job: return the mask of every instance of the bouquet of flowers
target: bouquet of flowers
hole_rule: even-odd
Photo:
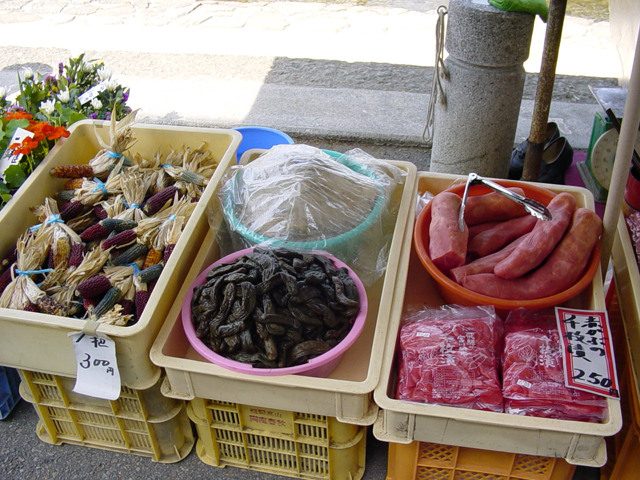
[[[57,74],[41,75],[28,68],[18,73],[19,91],[16,97],[9,101],[5,87],[0,87],[0,210],[8,202],[19,187],[47,155],[58,139],[69,136],[68,126],[85,118],[108,120],[114,115],[119,121],[132,111],[126,104],[129,96],[129,89],[120,85],[101,61],[85,60],[84,53],[77,57],[69,59],[67,64],[59,63]]]

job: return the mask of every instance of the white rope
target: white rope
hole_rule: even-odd
[[[431,93],[427,113],[426,123],[422,134],[422,138],[430,147],[433,141],[434,113],[435,105],[438,100],[444,105],[446,105],[446,97],[441,82],[441,74],[444,79],[449,79],[449,73],[444,63],[443,53],[445,36],[445,23],[444,18],[448,11],[446,6],[442,5],[437,8],[438,18],[436,25],[436,50],[435,67],[433,75]]]

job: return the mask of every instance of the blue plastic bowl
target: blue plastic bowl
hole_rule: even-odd
[[[290,144],[294,144],[294,141],[285,133],[278,130],[266,127],[252,126],[236,127],[232,129],[241,133],[243,138],[237,150],[237,160],[239,161],[242,156],[247,150],[254,149],[269,149],[275,145]]]

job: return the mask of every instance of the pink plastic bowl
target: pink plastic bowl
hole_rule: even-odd
[[[214,352],[203,343],[196,335],[194,325],[191,318],[191,303],[195,288],[205,283],[207,274],[215,265],[231,263],[248,253],[252,252],[254,248],[248,248],[233,253],[216,261],[202,272],[191,285],[184,299],[181,313],[183,327],[188,340],[194,349],[207,360],[215,364],[236,372],[266,376],[294,374],[316,377],[326,377],[336,368],[345,352],[357,339],[363,331],[368,309],[367,294],[364,286],[356,274],[345,264],[331,255],[323,252],[313,252],[331,259],[337,268],[345,267],[355,282],[360,298],[360,310],[349,333],[340,343],[327,352],[310,360],[305,364],[282,368],[254,368],[252,365],[232,360]]]

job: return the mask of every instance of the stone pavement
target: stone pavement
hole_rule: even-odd
[[[103,60],[121,83],[131,88],[130,105],[141,108],[140,120],[156,123],[227,127],[252,124],[275,127],[294,136],[317,136],[367,142],[388,142],[421,145],[435,53],[436,8],[449,0],[379,0],[344,3],[340,0],[325,3],[264,1],[255,2],[172,0],[0,0],[0,84],[15,88],[15,70],[26,64],[49,69],[72,55],[85,51],[89,57]],[[555,95],[550,114],[575,148],[587,148],[594,111],[598,110],[585,85],[614,86],[619,67],[616,51],[610,39],[609,24],[575,17],[566,17],[557,70],[560,95]],[[537,18],[530,53],[525,69],[532,74],[523,101],[516,142],[528,137],[535,88],[535,74],[539,69],[546,25]]]

